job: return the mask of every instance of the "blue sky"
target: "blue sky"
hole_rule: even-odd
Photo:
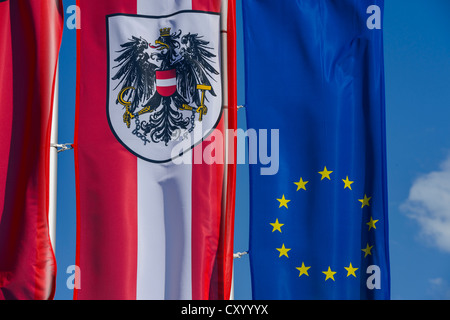
[[[385,0],[384,34],[386,93],[387,140],[391,277],[392,299],[450,299],[450,206],[450,20],[448,16],[450,9],[450,0]],[[76,213],[73,151],[67,151],[59,154],[58,165],[58,195],[56,249],[58,268],[56,299],[72,299],[72,291],[66,287],[67,267],[75,263],[75,237]],[[60,59],[59,128],[59,143],[73,142],[75,103],[75,49],[76,31],[65,26]],[[235,251],[246,251],[248,247],[248,169],[245,165],[238,165]],[[235,261],[235,299],[251,299],[248,255]],[[242,0],[238,0],[238,104],[245,104],[242,41],[240,6]],[[238,126],[246,129],[245,110],[241,108],[238,112]],[[74,4],[76,0],[63,0],[65,9]]]
[[[449,176],[450,136],[449,115],[450,97],[450,21],[446,14],[450,9],[450,2],[443,0],[422,1],[418,0],[385,1],[384,32],[385,54],[388,171],[390,240],[392,299],[450,299],[450,279],[448,271],[450,267],[450,179],[444,179]],[[439,230],[443,225],[445,230]]]

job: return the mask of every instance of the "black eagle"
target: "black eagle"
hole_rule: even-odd
[[[160,29],[160,35],[153,45],[141,37],[132,36],[129,41],[120,45],[119,55],[114,61],[118,63],[112,69],[118,69],[111,79],[119,81],[114,89],[120,88],[116,103],[125,106],[124,122],[129,128],[131,124],[131,119],[137,119],[137,127],[134,131],[140,131],[148,141],[169,143],[176,129],[187,129],[189,125],[194,126],[193,118],[196,112],[202,115],[206,114],[207,108],[203,105],[202,94],[198,87],[208,87],[209,94],[217,96],[211,83],[219,73],[213,66],[213,58],[217,56],[212,52],[213,48],[208,47],[209,42],[204,40],[197,34],[190,33],[183,35],[181,30],[172,34],[169,27]],[[176,90],[169,96],[160,94],[156,87],[156,71],[176,70]],[[183,117],[182,110],[192,110],[192,117]],[[148,121],[141,119],[149,112]]]

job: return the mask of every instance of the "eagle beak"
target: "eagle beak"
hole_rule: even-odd
[[[157,47],[154,48],[157,48],[159,50],[163,50],[165,46],[168,50],[169,48],[169,46],[165,43],[162,42],[158,40],[157,41],[156,39],[155,44],[159,44],[161,46]]]

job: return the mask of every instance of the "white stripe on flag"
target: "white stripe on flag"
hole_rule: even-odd
[[[143,160],[138,160],[138,261],[137,284],[137,299],[192,299],[191,270],[191,193],[192,169],[190,165],[159,164],[150,163]]]
[[[164,211],[163,198],[164,200],[163,190],[158,182],[156,182],[156,174],[158,170],[152,170],[150,166],[145,164],[142,160],[138,160],[137,172],[138,180],[138,241],[137,276],[137,299],[147,299],[151,300],[164,299],[165,276],[165,253],[166,249],[165,244]],[[144,201],[147,199],[152,199],[152,201]]]
[[[137,300],[150,299],[192,299],[191,229],[191,213],[192,165],[176,165],[172,163],[162,164],[151,163],[138,158],[138,255]],[[191,0],[162,1],[158,0],[137,0],[137,14],[160,15],[170,14],[182,10],[192,10]]]

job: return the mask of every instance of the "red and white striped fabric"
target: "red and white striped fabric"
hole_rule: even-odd
[[[149,0],[78,0],[77,4],[82,12],[81,27],[78,31],[78,72],[75,154],[77,185],[77,245],[76,262],[81,274],[80,288],[74,291],[74,299],[229,299],[231,284],[234,212],[235,162],[228,164],[189,161],[180,165],[170,161],[149,161],[126,146],[134,137],[131,128],[139,131],[135,121],[144,119],[142,115],[131,118],[130,129],[119,121],[125,137],[121,141],[110,127],[112,122],[105,111],[110,100],[110,110],[122,112],[124,121],[129,107],[124,99],[118,99],[123,105],[116,103],[117,91],[113,98],[108,98],[110,75],[108,56],[119,54],[109,49],[111,36],[132,39],[125,28],[111,35],[105,20],[119,14],[121,18],[161,19],[167,23],[177,24],[176,17],[191,12],[212,12],[227,17],[227,9],[231,17],[228,21],[234,28],[227,33],[225,24],[217,38],[222,37],[222,62],[229,60],[233,64],[221,69],[222,83],[221,95],[224,107],[214,130],[225,134],[225,128],[236,129],[234,0],[225,5],[218,0],[191,0],[171,1]],[[184,158],[203,153],[214,141],[206,136],[204,140],[185,153]],[[233,153],[236,141],[232,140],[227,152]],[[213,112],[211,108],[205,117],[206,121]],[[127,21],[116,26],[127,28]],[[150,146],[144,141],[137,141],[141,145]],[[142,107],[143,112],[148,119],[149,113]],[[125,90],[118,97],[127,97]],[[189,110],[197,120],[199,115]],[[155,43],[154,38],[145,40]]]
[[[0,299],[53,299],[55,288],[56,262],[50,240],[48,220],[49,200],[49,177],[50,133],[53,95],[58,53],[62,34],[62,2],[55,0],[31,0],[27,1],[7,0],[0,3],[0,161]]]

